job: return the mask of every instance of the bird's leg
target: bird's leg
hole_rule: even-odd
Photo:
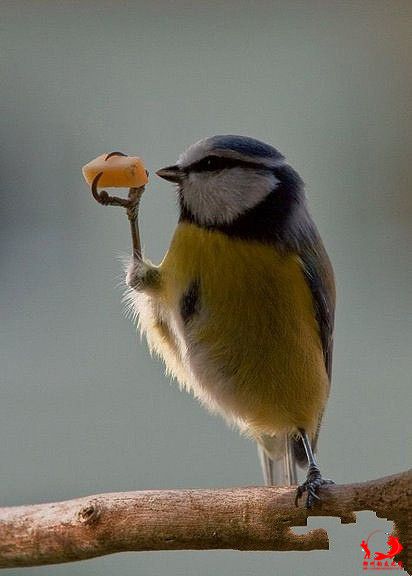
[[[303,444],[305,449],[309,465],[305,482],[299,486],[298,486],[295,499],[295,503],[297,507],[299,500],[305,492],[307,492],[306,507],[311,508],[316,500],[320,500],[318,493],[320,487],[329,484],[333,484],[332,480],[323,478],[312,450],[311,443],[305,430],[299,429],[302,439]]]
[[[91,185],[92,194],[96,201],[103,205],[120,206],[125,208],[127,213],[131,228],[133,255],[137,260],[142,259],[141,252],[141,246],[138,222],[138,215],[140,200],[145,189],[145,185],[138,188],[130,188],[129,193],[127,198],[123,198],[109,195],[105,190],[98,191],[98,183],[103,173],[102,171],[95,176]],[[122,153],[116,152],[108,155],[108,157],[115,155],[123,155]]]
[[[132,259],[128,267],[126,277],[126,284],[131,288],[138,291],[149,290],[158,287],[160,280],[160,274],[157,268],[145,260],[142,256],[138,217],[140,200],[144,190],[144,186],[139,188],[130,188],[128,197],[129,203],[126,209],[127,215],[129,220],[132,240]]]
[[[132,240],[132,249],[133,259],[142,260],[141,247],[140,235],[138,218],[140,201],[145,187],[143,186],[139,188],[130,188],[129,190],[128,199],[129,203],[126,209],[127,215],[129,220]]]
[[[130,287],[137,290],[142,290],[157,286],[159,282],[159,274],[156,268],[142,258],[141,244],[138,220],[140,200],[145,189],[145,185],[138,188],[129,188],[128,198],[123,198],[109,195],[105,190],[98,191],[98,182],[104,172],[101,172],[95,176],[91,186],[92,196],[102,205],[120,206],[125,208],[129,220],[132,240],[132,259],[127,269],[126,284]],[[125,156],[122,152],[113,152],[106,157],[106,160],[112,156],[116,155]]]

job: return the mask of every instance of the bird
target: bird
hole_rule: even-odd
[[[330,389],[331,379],[335,301],[334,271],[317,228],[309,212],[303,180],[276,148],[252,137],[228,134],[203,138],[187,148],[175,163],[157,171],[159,177],[174,184],[178,198],[179,219],[168,249],[160,264],[156,265],[136,250],[126,269],[127,300],[151,351],[163,359],[167,373],[176,379],[181,388],[191,392],[210,412],[220,414],[228,423],[256,442],[265,484],[297,485],[297,466],[307,469],[306,480],[297,487],[295,503],[306,493],[306,505],[309,509],[318,501],[321,487],[332,482],[321,475],[316,455],[319,432]]]

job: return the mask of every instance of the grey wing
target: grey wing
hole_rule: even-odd
[[[336,294],[333,268],[316,227],[311,224],[309,238],[300,246],[299,255],[302,262],[303,272],[312,294],[315,312],[322,346],[325,365],[330,385],[332,372],[333,338]],[[295,440],[293,449],[297,463],[302,466],[306,465],[307,459],[302,440]],[[322,418],[321,414],[315,436],[312,440],[312,448],[315,452]]]
[[[333,270],[328,256],[318,233],[317,237],[312,245],[303,248],[300,255],[303,265],[304,274],[312,294],[316,316],[319,328],[326,368],[329,379],[331,382],[333,343],[334,320],[335,310],[335,287]]]

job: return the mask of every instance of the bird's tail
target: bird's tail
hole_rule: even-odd
[[[273,437],[265,436],[258,440],[258,452],[265,483],[267,485],[293,485],[297,483],[297,478],[296,461],[300,464],[299,459],[300,454],[296,454],[297,449],[295,445],[298,441],[285,435],[280,437]]]

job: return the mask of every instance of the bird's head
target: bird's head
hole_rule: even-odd
[[[183,218],[202,226],[214,228],[227,228],[248,217],[253,217],[254,212],[263,210],[267,216],[276,217],[275,211],[284,213],[288,206],[302,195],[302,182],[297,174],[287,165],[284,157],[273,147],[250,137],[231,135],[219,135],[200,140],[188,148],[179,158],[175,164],[157,171],[158,176],[177,184]]]

